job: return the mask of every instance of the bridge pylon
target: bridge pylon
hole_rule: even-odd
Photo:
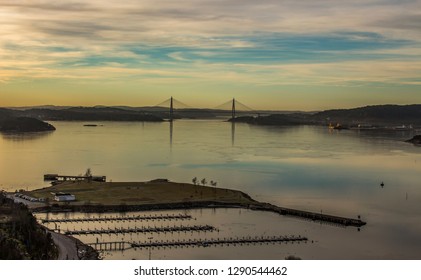
[[[173,104],[173,98],[171,95],[170,102],[169,117],[169,121],[172,122],[173,120],[173,111],[174,113]]]
[[[236,110],[235,103],[235,101],[236,103],[235,98],[233,98],[232,103],[232,121],[235,121],[236,114]]]

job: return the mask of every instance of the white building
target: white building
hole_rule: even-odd
[[[55,201],[63,202],[64,201],[74,201],[76,200],[75,196],[69,193],[55,193],[54,198]]]

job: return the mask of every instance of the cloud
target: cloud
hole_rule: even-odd
[[[151,1],[111,0],[105,1],[91,0],[89,4],[71,1],[35,1],[28,2],[0,1],[0,8],[7,16],[0,20],[11,25],[15,29],[32,36],[47,40],[56,36],[62,37],[73,37],[79,40],[83,39],[90,42],[100,39],[116,40],[114,42],[139,41],[152,44],[179,44],[189,38],[237,35],[246,35],[252,32],[287,33],[325,33],[341,30],[365,30],[381,34],[389,29],[373,22],[391,21],[394,17],[405,14],[419,6],[419,1],[333,1],[329,0],[313,1],[306,0],[298,1],[281,1],[267,0],[263,1],[235,0],[224,1],[206,0],[187,0],[180,2],[164,0]]]
[[[54,38],[69,37],[74,40],[83,39],[95,40],[93,39],[103,39],[100,33],[107,30],[112,30],[112,27],[97,23],[93,22],[85,21],[66,21],[66,22],[54,20],[55,21],[46,21],[34,22],[29,25],[27,30],[32,30],[38,33],[47,34],[49,37]]]
[[[78,12],[89,11],[98,11],[99,9],[86,3],[80,2],[75,2],[69,1],[66,3],[62,1],[27,1],[5,0],[0,0],[0,6],[4,7],[17,9],[22,12],[27,11],[33,10],[54,11],[74,11]]]
[[[411,14],[399,15],[384,19],[383,19],[373,22],[373,25],[379,27],[395,29],[401,30],[405,30],[416,31],[417,33],[421,33],[421,13],[417,13],[415,14]]]
[[[168,84],[210,82],[223,84],[242,83],[263,86],[302,85],[339,85],[343,86],[373,84],[410,84],[419,85],[421,42],[420,0],[397,1],[387,0],[357,0],[351,1],[315,0],[262,0],[186,0],[182,1],[162,0],[92,0],[88,2],[72,1],[8,1],[0,0],[0,56],[1,80],[8,83],[20,78],[87,79],[121,79],[126,82],[142,80],[152,83],[157,81]]]

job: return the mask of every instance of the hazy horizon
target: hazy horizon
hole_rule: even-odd
[[[93,106],[99,104],[110,106],[129,104],[133,106],[153,106],[172,96],[193,107],[214,107],[234,97],[251,107],[262,110],[295,110],[310,111],[334,108],[348,108],[378,104],[408,104],[421,103],[421,27],[419,19],[420,0],[399,1],[395,0],[343,1],[284,1],[266,0],[257,2],[246,0],[215,1],[205,0],[199,1],[187,0],[180,3],[166,0],[150,1],[113,0],[81,2],[72,0],[24,2],[0,0],[0,107],[29,106],[48,104]]]

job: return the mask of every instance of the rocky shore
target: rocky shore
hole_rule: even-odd
[[[416,135],[411,139],[404,141],[410,143],[411,143],[415,145],[421,145],[421,135]]]

